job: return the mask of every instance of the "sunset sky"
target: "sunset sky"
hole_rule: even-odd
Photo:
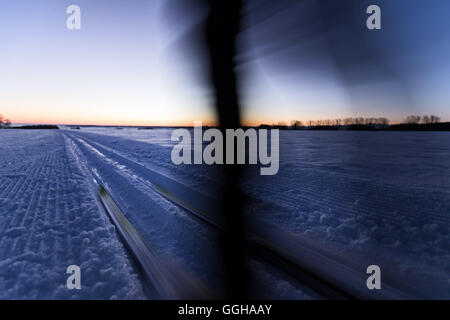
[[[215,116],[212,106],[211,92],[202,74],[204,70],[199,54],[195,59],[195,46],[186,40],[200,18],[202,12],[176,11],[176,0],[137,1],[98,0],[94,1],[0,0],[0,113],[17,123],[90,124],[107,125],[190,125],[195,120],[213,124]],[[278,1],[287,3],[288,10],[272,7],[266,1],[251,0],[245,8],[244,13],[246,27],[240,36],[238,47],[242,51],[237,68],[243,105],[243,119],[246,124],[273,123],[281,121],[338,118],[353,116],[381,116],[390,118],[393,122],[400,121],[408,114],[437,114],[444,120],[450,120],[450,22],[448,16],[450,1],[401,0],[391,1],[375,1],[382,7],[382,30],[374,34],[365,29],[366,13],[360,8],[361,27],[380,56],[389,75],[350,82],[346,81],[333,56],[327,50],[329,44],[322,36],[299,35],[317,22],[312,17],[318,9],[306,2]],[[68,30],[66,26],[66,8],[73,3],[81,7],[82,30]],[[365,66],[358,70],[357,80],[370,70]],[[349,52],[360,49],[349,46]],[[307,10],[313,12],[305,19]]]

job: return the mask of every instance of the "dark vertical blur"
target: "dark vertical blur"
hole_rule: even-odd
[[[206,39],[210,63],[210,78],[214,93],[215,107],[217,111],[219,124],[222,132],[230,128],[237,128],[241,126],[240,113],[240,106],[238,97],[235,71],[236,39],[239,33],[241,23],[240,18],[242,4],[241,0],[224,1],[206,0],[209,10],[205,25]],[[219,198],[221,203],[220,209],[223,217],[223,231],[221,237],[221,248],[224,265],[224,285],[226,297],[241,298],[247,297],[247,288],[248,274],[245,260],[245,230],[243,212],[243,197],[240,187],[240,180],[243,166],[235,165],[223,165],[224,176],[223,189]]]
[[[237,54],[236,42],[241,29],[241,10],[243,4],[241,0],[220,1],[210,0],[166,0],[163,8],[166,18],[170,21],[169,27],[183,30],[172,45],[177,48],[177,52],[182,52],[183,59],[187,59],[193,71],[191,77],[204,85],[209,93],[216,112],[218,124],[223,133],[228,129],[241,127],[240,102],[238,96],[237,80],[235,59]],[[217,182],[220,186],[217,196],[220,205],[218,209],[223,219],[221,228],[219,253],[223,264],[223,281],[222,285],[224,298],[248,298],[248,285],[249,275],[246,264],[245,245],[245,228],[243,216],[243,204],[244,200],[240,187],[241,178],[243,170],[243,165],[224,165],[220,167],[222,180]],[[226,158],[224,149],[224,159]]]
[[[389,69],[388,57],[380,48],[383,41],[383,31],[368,31],[366,27],[366,7],[372,3],[367,0],[233,0],[187,0],[181,1],[167,0],[172,15],[176,15],[173,23],[186,24],[186,31],[177,40],[179,46],[183,47],[182,53],[190,58],[196,72],[194,77],[201,80],[211,90],[219,125],[222,130],[241,127],[241,105],[238,93],[244,93],[242,84],[253,79],[246,78],[253,63],[273,72],[277,77],[278,84],[293,88],[297,79],[315,81],[325,74],[333,73],[341,82],[342,88],[351,94],[352,87],[385,81],[401,82],[398,75]],[[244,197],[239,187],[244,167],[235,165],[223,165],[223,186],[219,196],[224,223],[221,244],[221,252],[224,264],[226,296],[236,298],[249,297],[249,271],[246,265],[244,212],[243,214]],[[299,106],[295,116],[302,116],[302,101],[298,101]]]

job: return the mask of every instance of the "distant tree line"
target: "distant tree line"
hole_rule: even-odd
[[[377,118],[373,117],[366,118],[360,117],[348,117],[350,118],[338,119],[312,120],[306,121],[306,123],[296,120],[291,121],[290,125],[292,128],[309,127],[330,127],[353,126],[387,126],[389,123],[389,119],[382,117]]]
[[[11,125],[11,121],[9,119],[5,119],[3,115],[0,114],[0,128],[5,128],[10,126]]]
[[[277,128],[283,130],[291,129],[292,130],[417,130],[446,131],[450,131],[450,122],[439,122],[441,121],[440,117],[433,115],[409,115],[400,124],[390,124],[389,118],[381,117],[351,117],[340,119],[311,120],[304,122],[297,120],[292,120],[288,125],[284,122],[280,122],[269,125],[262,125],[259,127],[270,128]]]
[[[440,121],[440,117],[433,115],[426,115],[422,116],[418,115],[413,115],[406,117],[404,121],[402,122],[405,124],[419,124],[421,123],[426,124],[430,124],[439,123]]]

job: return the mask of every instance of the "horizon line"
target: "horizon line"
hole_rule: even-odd
[[[84,124],[70,123],[72,124],[64,123],[38,122],[12,122],[11,125],[47,125],[66,126],[95,127],[114,127],[137,128],[192,128],[195,126],[193,123],[188,125],[181,125],[183,124],[175,125],[149,125],[115,124]],[[270,124],[266,123],[252,124],[245,124],[241,124],[242,127],[250,127],[271,126],[288,127],[293,126],[290,124],[280,124],[274,123]],[[302,126],[303,127],[331,126],[335,126],[337,125],[308,125],[304,122]],[[219,127],[218,125],[214,124],[202,124],[203,127]],[[388,126],[395,125],[406,124],[403,122],[396,122],[387,124]],[[442,120],[438,123],[445,123],[450,121],[442,121]],[[341,124],[337,126],[347,126],[345,124]],[[422,122],[418,124],[423,124]]]

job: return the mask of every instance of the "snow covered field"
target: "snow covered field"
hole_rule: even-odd
[[[114,229],[107,217],[100,213],[99,207],[86,178],[76,161],[68,150],[63,135],[59,132],[54,131],[0,130],[0,299],[105,299],[114,298],[118,299],[143,298],[142,288],[128,259],[124,248],[116,236]],[[82,290],[69,291],[66,287],[66,268],[71,264],[79,265],[83,271]]]
[[[252,176],[252,181],[245,184],[245,188],[252,197],[262,202],[254,201],[253,214],[295,233],[300,233],[317,240],[322,246],[340,254],[343,260],[353,259],[363,272],[370,263],[379,265],[386,278],[387,273],[392,280],[407,284],[413,289],[432,297],[450,297],[450,142],[448,133],[388,132],[283,132],[281,138],[279,174],[273,177]]]
[[[0,298],[149,298],[148,293],[144,293],[134,266],[95,196],[96,192],[94,180],[105,184],[127,217],[141,234],[167,261],[185,267],[197,281],[214,288],[219,281],[220,261],[216,253],[217,238],[206,226],[157,193],[147,181],[168,177],[186,187],[211,195],[217,185],[214,168],[206,166],[175,166],[170,159],[171,145],[169,129],[139,130],[135,128],[101,128],[95,127],[78,130],[40,131],[0,130]],[[363,273],[369,264],[378,264],[388,279],[408,285],[422,294],[433,297],[450,297],[450,161],[450,142],[446,133],[382,132],[298,132],[280,132],[280,170],[276,176],[260,176],[256,170],[249,170],[243,189],[253,199],[248,214],[251,219],[261,219],[281,229],[307,238]],[[295,281],[254,260],[254,270],[262,280],[262,297],[291,298],[310,298]],[[83,271],[82,291],[67,291],[65,268],[71,264],[80,265]]]

